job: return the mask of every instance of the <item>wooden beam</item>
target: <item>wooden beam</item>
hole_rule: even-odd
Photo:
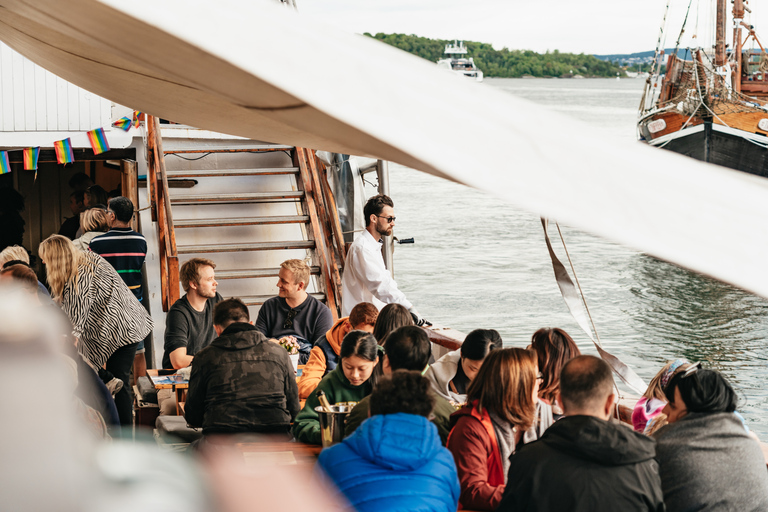
[[[310,215],[310,222],[312,229],[311,235],[314,240],[316,245],[315,250],[318,257],[325,283],[326,299],[327,305],[331,311],[335,322],[339,317],[339,312],[334,293],[330,293],[334,289],[330,277],[328,256],[320,226],[316,207],[315,198],[316,194],[312,186],[312,180],[308,166],[306,155],[304,148],[296,147],[295,152],[295,158],[300,169],[300,188],[304,190],[305,194],[305,203],[307,210],[306,214]]]
[[[148,115],[145,124],[147,131],[147,181],[149,193],[149,199],[151,211],[151,218],[153,222],[158,222],[157,205],[157,171],[154,130],[154,123],[150,121],[153,117]]]
[[[138,212],[139,207],[138,194],[138,186],[137,165],[136,161],[124,159],[120,161],[122,177],[122,189],[123,195],[133,203],[135,211]],[[131,227],[134,231],[138,231],[138,215],[134,214],[131,220]]]
[[[332,291],[337,305],[341,305],[340,287],[341,289],[341,276],[339,270],[339,263],[337,259],[339,255],[339,251],[335,246],[335,242],[329,212],[325,202],[317,166],[315,164],[315,156],[313,150],[305,150],[305,155],[308,161],[310,173],[313,181],[313,188],[316,192],[316,202],[318,206],[318,211],[324,238],[325,246],[330,250],[328,255],[330,276],[333,287]]]

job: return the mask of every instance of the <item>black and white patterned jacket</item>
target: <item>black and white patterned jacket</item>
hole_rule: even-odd
[[[75,280],[67,283],[63,289],[62,309],[69,318],[73,326],[73,333],[79,339],[78,350],[89,362],[100,368],[117,349],[143,340],[152,329],[153,323],[148,313],[125,284],[113,267],[100,256],[92,252],[85,252],[85,258],[81,263]]]

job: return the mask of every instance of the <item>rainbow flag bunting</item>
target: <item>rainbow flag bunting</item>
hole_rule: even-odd
[[[0,174],[11,173],[11,169],[7,150],[0,152]]]
[[[103,128],[97,128],[87,133],[89,141],[95,155],[101,154],[110,150]]]
[[[54,146],[57,158],[58,164],[66,164],[74,162],[74,157],[70,138],[68,138],[63,140],[54,142]]]
[[[133,124],[133,120],[127,117],[122,117],[122,118],[114,122],[112,126],[116,127],[123,130],[127,132],[132,126]]]
[[[38,166],[38,160],[40,148],[36,147],[34,148],[27,148],[23,150],[23,161],[25,170],[37,170]]]
[[[140,121],[140,117],[143,113],[139,111],[134,111],[133,114],[133,119],[132,123],[134,127],[139,127]]]

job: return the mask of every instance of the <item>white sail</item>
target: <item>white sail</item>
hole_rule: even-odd
[[[35,62],[71,82],[121,104],[182,123],[246,137],[389,160],[484,190],[540,215],[546,216],[768,297],[768,270],[763,260],[768,252],[768,181],[596,133],[593,128],[501,92],[442,72],[432,64],[373,40],[316,26],[291,10],[264,2],[177,0],[151,1],[85,0],[5,0],[0,11],[0,39]]]

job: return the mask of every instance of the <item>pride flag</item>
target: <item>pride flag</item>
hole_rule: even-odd
[[[7,150],[0,152],[0,174],[11,173],[11,169]]]
[[[36,171],[38,167],[39,147],[33,148],[27,148],[23,150],[23,161],[25,170],[34,170]]]
[[[134,111],[133,114],[133,126],[135,127],[139,127],[140,121],[140,117],[143,113],[139,111]]]
[[[87,133],[88,138],[91,146],[95,155],[101,154],[110,150],[103,128],[97,128]]]
[[[57,158],[58,164],[66,164],[74,162],[74,157],[70,138],[68,138],[63,140],[54,142],[54,146]]]
[[[127,117],[122,117],[122,118],[114,122],[112,126],[116,127],[123,130],[127,132],[132,126],[133,124],[133,120]]]

